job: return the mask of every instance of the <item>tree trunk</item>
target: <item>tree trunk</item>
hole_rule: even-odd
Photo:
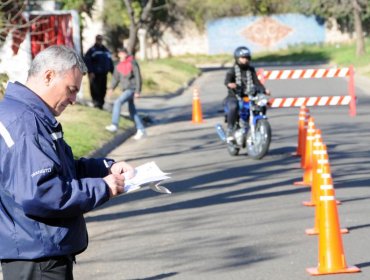
[[[352,0],[353,8],[354,21],[356,36],[356,54],[357,56],[361,56],[365,54],[366,52],[362,26],[361,17],[360,12],[361,14],[361,8],[358,3],[357,0]]]
[[[139,30],[148,19],[150,15],[153,3],[153,0],[148,0],[142,10],[139,21],[137,23],[135,20],[134,10],[132,8],[132,1],[130,0],[124,0],[125,5],[130,19],[130,32],[129,37],[128,46],[126,46],[128,50],[131,54],[135,54],[136,50],[136,46],[138,41],[137,35]]]

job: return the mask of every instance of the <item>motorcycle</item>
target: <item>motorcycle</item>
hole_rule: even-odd
[[[216,124],[216,130],[218,135],[223,142],[226,143],[229,154],[235,156],[239,154],[240,149],[246,148],[249,156],[254,159],[262,159],[268,152],[271,140],[271,127],[265,114],[268,102],[268,99],[261,88],[254,86],[252,90],[244,97],[242,97],[238,94],[236,95],[239,101],[239,118],[236,123],[233,132],[233,141],[228,141],[224,130],[221,124]],[[225,105],[224,111],[227,115],[227,109]]]

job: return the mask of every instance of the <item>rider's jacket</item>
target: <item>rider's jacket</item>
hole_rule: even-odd
[[[254,67],[249,65],[245,65],[241,66],[239,64],[236,64],[227,71],[224,83],[226,86],[230,83],[237,83],[237,90],[232,89],[228,88],[228,96],[235,96],[235,94],[241,95],[241,97],[245,96],[251,86],[255,85],[261,87],[264,91],[265,88],[258,78]]]
[[[3,100],[0,105],[0,259],[35,259],[55,256],[74,255],[84,250],[88,242],[86,226],[83,214],[109,200],[109,189],[102,177],[109,175],[103,159],[83,159],[75,160],[70,147],[64,141],[62,128],[45,103],[33,92],[25,86],[17,83],[9,83]]]

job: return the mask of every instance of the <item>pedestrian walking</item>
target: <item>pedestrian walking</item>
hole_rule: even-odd
[[[105,128],[112,133],[118,131],[121,109],[122,105],[127,102],[129,110],[130,116],[135,123],[137,132],[133,139],[138,140],[146,136],[144,126],[137,112],[134,102],[134,98],[139,98],[141,93],[142,79],[139,66],[137,62],[132,55],[129,54],[127,48],[120,48],[118,51],[118,56],[120,61],[115,68],[114,71],[110,87],[108,90],[108,95],[111,96],[115,88],[119,85],[122,93],[114,102],[112,114],[112,123]]]

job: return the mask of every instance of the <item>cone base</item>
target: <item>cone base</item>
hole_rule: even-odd
[[[297,152],[293,152],[292,151],[291,156],[297,157],[301,157],[301,153]]]
[[[312,201],[304,201],[301,203],[305,206],[307,206],[311,207],[312,206],[316,206],[316,203]],[[337,200],[336,199],[336,204],[339,205],[341,205],[341,201]]]
[[[304,201],[301,203],[305,206],[307,206],[311,207],[316,206],[316,203],[312,201]]]
[[[314,228],[309,228],[311,229],[306,229],[305,232],[307,235],[317,235],[319,234],[319,230]]]
[[[305,232],[307,235],[317,235],[319,234],[319,230],[314,228],[309,228],[311,229],[306,229]],[[340,228],[340,233],[343,234],[348,234],[349,232],[350,231],[346,228],[342,228],[341,230]]]
[[[333,274],[348,273],[356,273],[361,271],[358,267],[354,266],[350,266],[345,268],[334,270],[336,271],[319,271],[317,267],[313,268],[306,268],[307,272],[313,276],[329,274]]]
[[[306,186],[310,187],[310,184],[303,181],[297,181],[299,182],[294,182],[293,185],[300,186]]]
[[[202,120],[192,120],[192,123],[204,123],[204,121]]]

